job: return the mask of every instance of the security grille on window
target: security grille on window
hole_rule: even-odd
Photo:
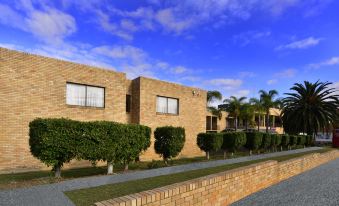
[[[66,104],[70,105],[83,106],[94,107],[98,107],[103,108],[105,105],[105,89],[101,87],[90,86],[86,85],[71,83],[67,83],[66,96]]]
[[[179,100],[174,98],[165,97],[157,96],[157,111],[158,113],[173,114],[178,114],[179,112]]]

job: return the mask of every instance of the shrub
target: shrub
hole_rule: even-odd
[[[222,150],[223,148],[224,154],[224,158],[226,158],[226,151],[228,150],[232,152],[236,152],[238,149],[246,144],[246,134],[243,132],[228,132],[222,134],[223,136],[223,143],[221,147]]]
[[[197,137],[197,144],[200,149],[206,152],[206,156],[208,160],[209,158],[209,152],[212,151],[216,151],[220,149],[223,143],[223,134],[221,133],[199,133]]]
[[[252,152],[252,150],[258,150],[260,147],[262,143],[263,133],[257,132],[247,132],[246,135],[246,139],[247,139],[245,147],[246,146],[250,151],[251,154]]]
[[[148,169],[153,169],[162,167],[162,165],[160,161],[153,160],[147,164]]]
[[[306,146],[310,146],[314,145],[314,143],[312,135],[307,135],[306,138]]]
[[[290,139],[289,135],[285,134],[283,136],[282,134],[281,146],[284,147],[288,147],[290,140]]]
[[[295,147],[297,145],[298,141],[298,136],[296,135],[290,135],[289,146],[291,147]]]
[[[29,140],[30,150],[33,156],[37,158],[41,161],[48,166],[52,166],[54,171],[57,178],[61,177],[61,169],[64,163],[68,162],[75,158],[77,154],[76,143],[75,139],[80,137],[79,131],[79,127],[78,122],[67,119],[42,119],[38,118],[29,123]]]
[[[281,145],[282,137],[282,135],[278,134],[271,134],[271,143],[270,147],[271,147],[273,151],[277,151],[277,147]]]
[[[299,135],[298,138],[297,145],[304,146],[305,146],[306,140],[306,136],[302,135]]]
[[[147,149],[150,145],[151,129],[148,127],[142,125],[132,124],[123,124],[119,126],[121,126],[121,131],[120,136],[118,143],[117,157],[116,162],[119,162],[125,165],[125,170],[128,170],[128,164],[138,158],[141,153]]]
[[[168,158],[172,158],[177,156],[181,151],[183,148],[185,141],[185,129],[181,127],[178,127],[167,126],[163,127],[160,127],[156,128],[155,133],[154,131],[155,141],[154,147],[156,153],[161,155],[163,158],[166,165],[167,163]]]
[[[262,136],[262,141],[261,148],[265,149],[264,150],[268,149],[271,145],[272,139],[272,135],[268,133],[263,133]],[[275,141],[275,140],[276,139],[272,140]]]

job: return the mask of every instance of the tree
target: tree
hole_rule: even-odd
[[[318,82],[312,83],[304,80],[304,84],[296,83],[290,90],[294,92],[288,93],[285,94],[288,96],[283,99],[283,109],[282,111],[283,125],[286,132],[296,134],[301,133],[306,133],[309,135],[317,134],[320,130],[327,129],[336,121],[339,119],[337,111],[339,107],[339,95],[335,94],[338,91],[331,87],[333,83],[327,82]]]
[[[228,99],[226,99],[225,98],[224,103],[226,103],[225,108],[228,113],[235,118],[235,131],[237,131],[238,122],[238,118],[240,114],[241,107],[243,104],[246,97],[242,97],[238,98],[234,96],[232,96]]]
[[[259,99],[255,98],[251,98],[249,101],[249,102],[253,107],[256,113],[258,113],[258,119],[257,130],[260,131],[261,119],[261,114],[265,112],[265,110],[263,106],[261,101]]]
[[[222,100],[222,94],[218,91],[214,90],[212,91],[208,91],[207,94],[207,102],[208,104],[214,102],[216,100]]]
[[[166,165],[169,158],[171,158],[175,157],[180,153],[184,146],[185,142],[185,129],[181,127],[178,127],[166,126],[164,127],[159,127],[154,131],[155,141],[154,146],[156,153],[161,155]]]
[[[252,105],[248,103],[244,103],[240,108],[240,112],[239,117],[241,117],[244,121],[245,119],[245,127],[246,131],[248,129],[249,123],[251,123],[254,117],[254,113],[255,111],[253,106]]]
[[[220,149],[223,143],[223,134],[219,133],[199,133],[197,137],[197,144],[200,149],[206,152],[206,157],[209,161],[210,155],[210,151],[216,151]]]
[[[222,100],[222,94],[218,91],[214,90],[212,91],[208,91],[207,94],[207,109],[214,115],[219,117],[220,120],[221,118],[221,109],[215,107],[210,105],[212,103],[217,100]]]
[[[266,133],[268,133],[269,124],[270,120],[269,117],[270,109],[278,106],[280,102],[279,100],[275,100],[275,96],[279,95],[277,94],[279,93],[275,90],[271,90],[267,92],[263,90],[261,90],[259,91],[260,97],[260,101],[266,113]]]

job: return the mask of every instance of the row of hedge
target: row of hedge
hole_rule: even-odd
[[[66,119],[37,119],[31,122],[29,126],[29,133],[30,137],[29,142],[32,155],[39,159],[48,166],[52,166],[55,173],[56,177],[60,177],[60,171],[62,166],[73,159],[94,161],[108,161],[108,173],[113,173],[113,163],[120,163],[125,165],[139,157],[140,153],[146,150],[150,145],[151,130],[149,127],[135,124],[123,124],[114,122],[104,121],[83,122]]]
[[[284,134],[282,135],[278,134],[274,134],[255,132],[231,132],[227,133],[202,133],[198,134],[197,139],[197,144],[201,150],[205,151],[207,159],[209,159],[209,152],[214,151],[223,150],[226,155],[226,151],[235,152],[240,148],[244,146],[252,152],[252,151],[257,151],[260,149],[266,150],[271,149],[276,152],[278,146],[279,147],[292,148],[296,146],[308,146],[312,145],[312,136],[296,135],[290,135]]]

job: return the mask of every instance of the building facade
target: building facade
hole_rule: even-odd
[[[184,127],[186,132],[186,143],[179,157],[189,157],[203,154],[196,145],[196,137],[198,133],[206,131],[206,91],[199,89],[143,77],[132,80],[127,79],[124,73],[117,72],[36,55],[0,48],[0,119],[0,173],[8,172],[47,169],[42,163],[31,155],[29,145],[29,122],[37,118],[68,118],[81,121],[104,120],[125,123],[133,123],[145,125],[151,127],[153,132],[156,127],[170,125]],[[155,139],[152,135],[152,143],[150,147],[140,158],[144,160],[159,159],[159,155],[155,154],[153,144]],[[64,167],[86,166],[91,164],[84,161],[74,161]]]
[[[216,115],[209,111],[206,111],[206,132],[219,132],[227,130],[231,131],[235,129],[235,119],[225,111],[221,111],[219,115]],[[269,132],[272,133],[282,134],[284,132],[280,115],[281,111],[275,108],[271,108],[269,113],[270,119],[268,123]],[[265,113],[256,113],[253,118],[249,123],[248,121],[247,129],[254,130],[258,130],[258,124],[259,126],[259,132],[266,132],[266,128]],[[239,131],[246,130],[246,121],[238,117],[238,125],[237,127]]]

